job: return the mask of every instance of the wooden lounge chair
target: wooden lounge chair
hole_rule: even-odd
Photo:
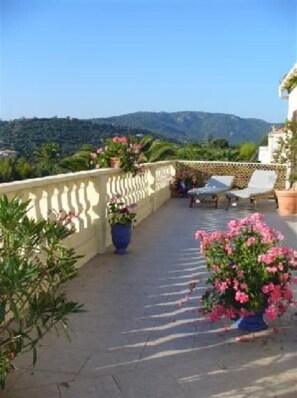
[[[247,188],[236,190],[232,190],[225,193],[228,201],[226,210],[228,209],[233,199],[237,202],[240,199],[250,199],[251,202],[255,202],[259,198],[266,198],[274,193],[274,187],[277,179],[277,175],[276,171],[264,170],[255,170],[252,175],[247,187]],[[274,196],[277,204],[277,200],[275,194]]]
[[[190,196],[190,202],[189,207],[193,207],[193,206],[197,201],[202,202],[214,202],[216,209],[218,206],[218,202],[219,196],[223,194],[231,188],[234,180],[234,176],[212,176],[207,182],[205,186],[200,188],[195,188],[188,191],[188,195]]]

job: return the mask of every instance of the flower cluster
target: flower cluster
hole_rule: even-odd
[[[54,209],[49,209],[48,212],[48,220],[64,226],[70,231],[74,232],[75,228],[75,225],[73,221],[76,217],[77,219],[77,214],[72,210],[68,211],[61,209],[58,211]]]
[[[97,168],[108,167],[114,167],[113,161],[116,157],[119,163],[119,167],[125,172],[131,172],[135,176],[137,173],[142,171],[140,164],[146,160],[142,151],[142,146],[136,143],[132,143],[127,137],[119,137],[117,136],[111,139],[107,139],[102,147],[98,148],[96,151],[91,153],[90,158],[90,163]]]
[[[136,204],[127,205],[123,202],[121,194],[117,194],[112,197],[110,202],[108,203],[109,211],[108,210],[109,216],[109,221],[110,225],[114,225],[119,224],[121,225],[132,224],[132,222],[135,222],[136,213],[132,211],[136,208]]]
[[[186,195],[187,191],[193,188],[198,187],[198,180],[196,176],[192,173],[187,171],[183,171],[176,173],[176,174],[171,182],[172,189],[176,192],[181,194]]]
[[[283,235],[264,223],[264,217],[257,212],[249,217],[242,219],[233,220],[228,223],[226,232],[217,231],[210,233],[203,231],[196,231],[196,239],[201,240],[200,249],[201,253],[206,259],[207,268],[210,273],[207,283],[211,285],[202,296],[202,313],[208,316],[211,320],[215,321],[223,317],[234,319],[252,314],[263,309],[266,316],[270,321],[284,314],[287,308],[293,301],[293,295],[291,285],[293,281],[291,271],[297,268],[297,251],[290,248],[280,246],[279,242],[284,239]]]

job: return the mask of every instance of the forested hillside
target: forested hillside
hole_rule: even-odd
[[[138,128],[134,129],[116,126],[109,124],[98,124],[88,120],[83,120],[71,118],[35,118],[31,119],[18,119],[11,121],[0,121],[0,146],[3,147],[16,150],[18,154],[32,160],[34,152],[44,143],[55,143],[59,145],[62,156],[67,156],[72,154],[78,150],[83,144],[89,144],[95,147],[99,147],[103,139],[118,135],[126,135],[147,134],[147,131]]]
[[[201,141],[206,139],[211,136],[215,138],[222,138],[228,140],[231,145],[235,145],[247,141],[252,141],[258,144],[263,138],[272,128],[272,124],[260,119],[245,119],[232,115],[220,113],[196,112],[184,111],[186,112],[175,112],[171,113],[163,112],[138,112],[114,117],[94,119],[97,123],[112,123],[118,126],[126,125],[132,128],[144,128],[161,134],[167,138],[172,138],[184,141]]]
[[[258,119],[243,119],[236,116],[224,114],[215,114],[203,112],[177,112],[173,113],[159,112],[138,112],[120,116],[87,120],[72,118],[44,118],[18,119],[10,121],[0,121],[0,146],[15,150],[21,155],[31,159],[34,151],[44,143],[55,143],[59,145],[62,155],[67,156],[72,154],[85,144],[99,146],[103,139],[117,135],[152,134],[155,138],[160,137],[178,142],[200,142],[211,138],[227,140],[232,146],[247,141],[259,143],[272,128],[272,124]]]

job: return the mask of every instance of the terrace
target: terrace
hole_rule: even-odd
[[[85,304],[86,312],[71,317],[71,343],[62,333],[59,338],[53,332],[42,341],[36,368],[31,367],[31,353],[15,361],[19,371],[9,376],[7,390],[2,396],[9,398],[116,398],[261,397],[297,397],[297,345],[297,323],[296,308],[271,325],[268,330],[243,338],[243,332],[233,329],[227,330],[224,323],[214,324],[202,320],[197,310],[198,298],[207,275],[194,235],[197,229],[222,230],[230,219],[244,217],[256,210],[264,214],[268,224],[284,233],[287,245],[296,248],[297,217],[280,217],[274,207],[274,201],[259,201],[255,207],[244,201],[226,211],[222,203],[217,210],[206,204],[189,209],[187,199],[170,199],[169,179],[175,172],[176,162],[162,162],[146,166],[145,174],[132,179],[114,170],[102,170],[2,185],[1,190],[11,196],[19,192],[33,201],[32,216],[46,215],[48,208],[74,209],[78,212],[77,233],[69,243],[85,255],[79,277],[67,284],[66,291],[70,297]],[[110,195],[120,191],[129,202],[138,201],[138,221],[128,255],[116,257],[110,244],[109,228],[106,219],[106,204]],[[224,164],[223,163],[181,163],[176,167],[191,168],[212,174],[227,169],[242,177],[236,182],[239,187],[247,179],[255,167],[277,167],[281,176],[285,169],[278,165]],[[198,289],[189,296],[189,283],[198,276]],[[278,184],[283,186],[284,178],[280,177]]]

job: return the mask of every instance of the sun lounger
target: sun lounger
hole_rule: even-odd
[[[275,183],[277,179],[277,175],[276,171],[262,170],[255,170],[253,173],[251,178],[248,184],[247,188],[242,189],[238,190],[233,190],[226,192],[226,197],[228,201],[227,208],[228,209],[231,203],[232,199],[234,199],[237,201],[240,199],[250,199],[251,202],[255,202],[256,198],[267,197],[273,193]]]
[[[210,201],[215,203],[215,207],[217,209],[219,196],[229,190],[232,186],[234,180],[234,176],[212,176],[207,182],[205,186],[200,188],[195,188],[188,191],[188,195],[190,195],[190,202],[189,207],[193,207],[197,200],[200,201],[206,201],[206,202]]]

